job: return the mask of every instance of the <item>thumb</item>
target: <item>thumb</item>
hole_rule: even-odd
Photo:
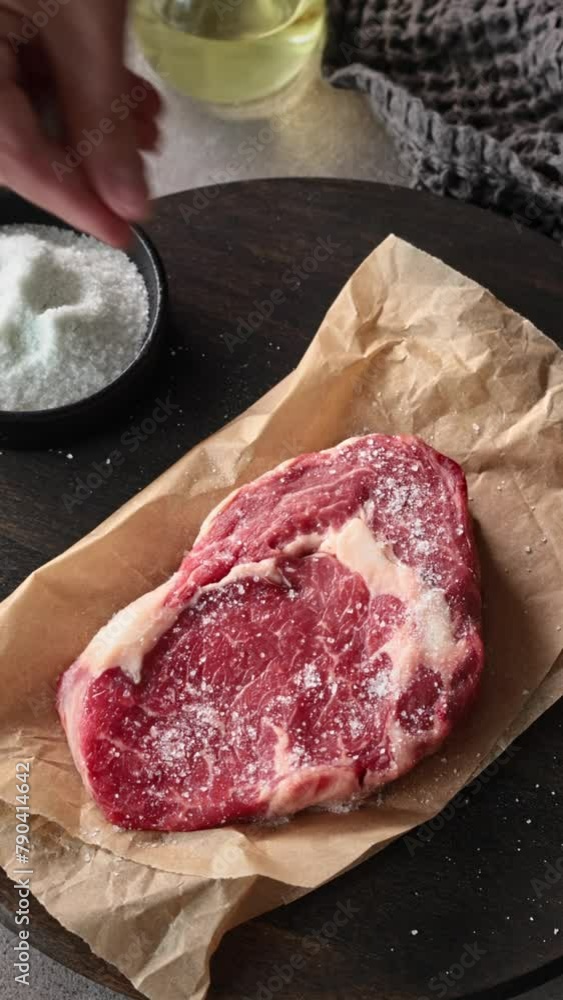
[[[80,156],[82,168],[87,174],[90,184],[109,208],[127,221],[141,220],[148,210],[148,192],[142,158],[137,147],[137,133],[134,111],[147,96],[148,88],[139,83],[130,88],[131,79],[123,63],[124,31],[126,8],[125,0],[75,0],[63,9],[45,30],[45,44],[53,70],[66,137]]]

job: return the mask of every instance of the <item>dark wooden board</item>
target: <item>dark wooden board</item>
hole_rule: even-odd
[[[168,348],[144,399],[111,428],[54,451],[0,454],[0,596],[6,596],[29,572],[82,536],[197,442],[247,406],[295,366],[328,306],[355,267],[384,236],[393,231],[475,278],[557,340],[562,342],[563,251],[559,246],[489,212],[410,191],[372,184],[326,180],[282,180],[233,185],[198,196],[191,192],[159,200],[149,230],[163,257],[172,292]],[[563,972],[563,877],[537,896],[533,883],[563,856],[561,808],[563,778],[560,766],[562,711],[557,705],[517,741],[518,752],[458,810],[413,851],[404,840],[303,899],[232,931],[224,940],[211,966],[215,1000],[301,1000],[400,1000],[516,997],[524,988]],[[65,931],[36,904],[33,944],[63,963],[130,996],[137,995],[113,969],[93,957],[86,946]],[[125,459],[106,481],[70,510],[65,496],[117,447]],[[131,433],[167,395],[181,408],[133,450]],[[245,319],[278,288],[286,297],[244,342],[233,342],[239,318]],[[349,901],[351,918],[313,955],[312,937]],[[442,987],[436,977],[458,964],[468,944],[484,952],[474,965]],[[320,239],[339,244],[313,274],[301,269]],[[3,874],[0,878],[0,918],[9,925],[14,892]],[[291,975],[286,966],[296,954],[305,960]],[[295,266],[302,272],[295,283],[286,273]]]

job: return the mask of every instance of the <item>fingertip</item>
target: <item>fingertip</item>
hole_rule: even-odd
[[[133,236],[131,226],[118,217],[114,222],[104,227],[104,235],[97,237],[114,248],[126,251],[132,246]]]
[[[94,181],[97,191],[111,211],[121,218],[129,222],[141,221],[146,218],[149,208],[149,193],[142,167],[104,163],[99,165]]]
[[[79,229],[84,233],[93,237],[118,249],[126,249],[130,246],[132,237],[130,224],[121,217],[113,212],[100,202],[97,206],[93,206],[87,213],[81,213],[81,218],[77,211],[65,211],[59,217]]]

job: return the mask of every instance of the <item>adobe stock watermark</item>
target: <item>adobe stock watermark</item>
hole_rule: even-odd
[[[15,922],[17,929],[17,939],[13,946],[15,953],[13,965],[16,971],[15,982],[26,986],[30,986],[30,911],[31,877],[34,873],[31,867],[30,802],[31,780],[31,761],[21,761],[16,764],[16,797],[15,860],[18,867],[13,868],[14,885],[18,898],[18,904],[15,914]]]
[[[381,30],[384,23],[384,19],[382,15],[375,14],[371,16],[369,24],[360,29],[356,29],[350,36],[350,42],[346,41],[341,42],[338,47],[344,58],[347,63],[351,63],[377,40],[381,35]]]
[[[8,32],[8,39],[16,55],[20,48],[27,45],[36,38],[38,34],[58,13],[61,7],[66,6],[71,0],[38,0],[38,10],[28,17],[23,18],[21,23],[20,34],[13,32]]]
[[[470,805],[470,796],[476,796],[500,770],[507,763],[521,750],[519,746],[512,744],[490,764],[466,787],[456,794],[439,814],[417,828],[412,835],[408,834],[402,838],[412,858],[418,848],[422,847],[429,843],[434,837],[454,816],[458,810]]]
[[[563,856],[560,856],[554,863],[548,862],[544,868],[543,877],[539,878],[533,877],[530,883],[535,893],[537,899],[542,899],[545,894],[549,892],[551,888],[562,880],[563,876]]]
[[[537,224],[541,221],[544,212],[538,201],[537,196],[531,195],[524,205],[521,211],[513,213],[511,217],[514,225],[519,235],[521,234],[524,228],[537,228]]]
[[[156,432],[157,428],[167,422],[173,411],[182,409],[179,405],[170,401],[169,395],[164,401],[158,399],[150,417],[144,418],[139,425],[134,425],[121,435],[120,440],[123,449],[115,449],[111,451],[104,463],[96,462],[92,463],[91,471],[83,477],[77,477],[72,491],[63,494],[62,501],[67,513],[71,513],[75,507],[79,506],[114,475],[116,469],[122,466],[126,460],[128,454],[133,454]]]
[[[242,1000],[270,1000],[294,979],[295,973],[304,968],[308,959],[319,954],[338,933],[338,930],[344,927],[360,912],[360,908],[356,906],[349,899],[344,902],[339,902],[330,920],[326,921],[318,931],[307,931],[307,935],[301,942],[301,950],[293,953],[286,963],[276,964],[272,967],[272,974],[264,981],[260,981],[255,992],[250,996],[245,996]]]
[[[53,708],[56,699],[57,681],[53,680],[52,682],[45,681],[35,684],[33,690],[33,694],[28,695],[26,699],[28,705],[34,718],[37,719]]]
[[[64,148],[66,155],[63,163],[57,160],[52,161],[51,166],[57,179],[61,183],[66,175],[70,174],[102,144],[105,138],[116,130],[117,122],[124,122],[129,116],[146,98],[149,92],[143,84],[135,84],[129,94],[123,93],[113,100],[109,110],[114,117],[106,116],[99,121],[96,127],[82,129],[82,134],[84,138],[78,141],[75,147],[68,145]]]
[[[190,204],[180,204],[179,211],[185,223],[189,225],[192,218],[199,215],[220,195],[223,185],[238,179],[242,171],[248,166],[269,146],[288,124],[289,120],[287,116],[282,114],[275,114],[270,120],[268,125],[263,125],[255,135],[245,139],[238,144],[235,157],[221,170],[209,172],[209,178],[212,183],[204,189],[197,190]]]
[[[221,21],[225,15],[230,13],[238,8],[244,0],[214,0],[213,5],[214,10],[218,15]]]
[[[428,988],[435,998],[445,998],[448,993],[464,976],[467,970],[473,968],[488,952],[476,942],[475,944],[465,944],[458,961],[452,964],[447,970],[441,971],[435,976],[431,977],[428,982]],[[416,998],[416,1000],[432,1000],[428,995],[424,994]]]
[[[236,320],[236,332],[225,331],[220,335],[231,354],[237,346],[244,343],[259,329],[263,322],[271,317],[278,306],[289,300],[283,288],[293,292],[297,291],[302,283],[318,270],[319,264],[327,261],[343,244],[334,241],[329,234],[327,238],[318,236],[314,248],[299,264],[294,264],[281,275],[280,283],[285,288],[280,287],[275,288],[263,299],[253,301],[254,309],[244,318],[239,316]]]

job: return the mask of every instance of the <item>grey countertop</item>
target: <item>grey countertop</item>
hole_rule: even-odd
[[[163,87],[166,104],[161,155],[152,160],[150,168],[154,194],[158,196],[221,181],[280,176],[323,176],[370,180],[407,185],[408,178],[400,166],[391,141],[380,124],[374,120],[362,96],[329,88],[314,72],[295,103],[273,104],[269,113],[278,117],[277,128],[272,138],[257,143],[256,155],[252,159],[241,153],[241,144],[256,137],[267,121],[223,120],[212,117],[188,99]],[[14,983],[12,933],[0,927],[0,1000],[113,1000],[115,993],[91,983],[36,952],[32,954],[30,988]],[[563,996],[563,979],[525,995],[527,1000],[560,1000]],[[155,80],[138,53],[132,50],[131,61],[136,69]]]

